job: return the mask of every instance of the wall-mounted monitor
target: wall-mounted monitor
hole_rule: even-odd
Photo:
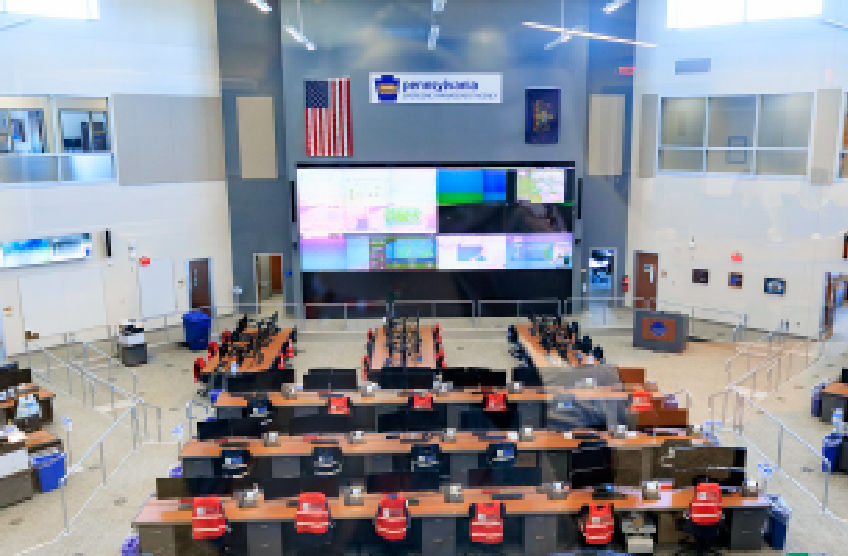
[[[433,165],[429,164],[324,166],[300,165],[297,170],[297,218],[300,228],[301,269],[305,272],[519,270],[571,269],[572,265],[573,194],[569,185],[573,165],[540,164],[524,165]]]
[[[785,295],[786,287],[786,280],[779,278],[764,278],[764,293],[772,295]]]
[[[743,273],[739,272],[730,272],[728,275],[728,287],[735,289],[741,289],[743,285]]]
[[[15,268],[76,260],[83,260],[91,256],[93,251],[92,235],[88,233],[79,233],[60,236],[52,236],[0,243],[0,268]]]
[[[699,284],[709,284],[709,269],[692,269],[692,283]]]

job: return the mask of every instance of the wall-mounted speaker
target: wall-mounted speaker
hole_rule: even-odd
[[[578,178],[577,205],[577,216],[578,220],[582,218],[582,208],[583,186],[583,178]]]
[[[297,222],[297,208],[296,195],[295,184],[294,180],[290,180],[290,188],[291,210],[291,216],[292,222]]]
[[[107,229],[104,234],[104,251],[106,259],[112,257],[112,243],[111,230]]]

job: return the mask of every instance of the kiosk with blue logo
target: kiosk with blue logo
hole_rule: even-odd
[[[633,345],[657,351],[674,352],[680,352],[684,350],[686,345],[688,328],[688,316],[682,314],[643,310],[636,310],[634,314],[633,337]]]

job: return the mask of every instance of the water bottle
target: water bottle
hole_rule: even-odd
[[[843,421],[843,408],[834,408],[832,415],[832,424],[835,430],[841,430],[842,425]]]

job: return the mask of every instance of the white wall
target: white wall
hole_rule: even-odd
[[[773,330],[783,318],[789,319],[791,332],[814,336],[820,322],[823,272],[848,267],[841,259],[842,234],[848,227],[848,181],[827,186],[811,185],[806,178],[668,174],[649,179],[638,178],[639,134],[634,132],[632,188],[629,218],[627,272],[633,274],[633,250],[656,251],[661,256],[658,295],[663,300],[748,312],[750,326]],[[640,40],[658,43],[659,47],[637,49],[634,84],[634,129],[640,129],[641,94],[668,96],[810,92],[820,89],[848,89],[848,32],[836,30],[811,19],[679,30],[666,29],[665,1],[659,0],[640,1],[636,33]],[[712,58],[712,71],[708,74],[675,76],[674,61],[687,58]],[[763,277],[785,277],[788,291],[784,298],[763,294]],[[706,268],[711,271],[709,286],[691,284],[691,269]],[[744,272],[743,290],[728,289],[727,274],[732,271]],[[731,264],[730,257],[732,251],[742,251],[745,261]],[[688,248],[694,236],[696,249]]]
[[[0,241],[64,233],[113,231],[113,258],[103,259],[100,233],[94,256],[89,262],[0,271],[0,306],[9,353],[22,351],[24,324],[17,281],[39,273],[50,273],[75,265],[99,265],[102,270],[108,324],[138,316],[137,266],[128,259],[128,241],[136,241],[138,256],[173,259],[179,310],[188,307],[185,268],[187,258],[212,257],[214,303],[231,304],[232,274],[228,201],[225,181],[191,183],[120,186],[116,183],[68,185],[26,185],[0,186]],[[219,88],[215,4],[214,0],[101,0],[101,17],[97,22],[0,15],[0,26],[21,23],[0,32],[0,76],[0,95],[61,95],[108,98],[117,93],[218,96]]]
[[[97,233],[94,255],[90,261],[19,269],[0,270],[0,307],[4,308],[4,325],[8,349],[11,354],[23,350],[24,320],[18,292],[18,280],[37,274],[54,272],[75,265],[98,265],[102,269],[108,324],[139,316],[137,264],[129,260],[129,242],[134,240],[138,255],[154,258],[172,258],[178,310],[188,308],[188,291],[186,285],[186,260],[211,256],[215,305],[232,304],[232,283],[228,205],[225,185],[221,182],[147,186],[119,186],[115,184],[0,189],[0,241],[74,232],[112,231],[112,258],[104,258],[101,235]]]

